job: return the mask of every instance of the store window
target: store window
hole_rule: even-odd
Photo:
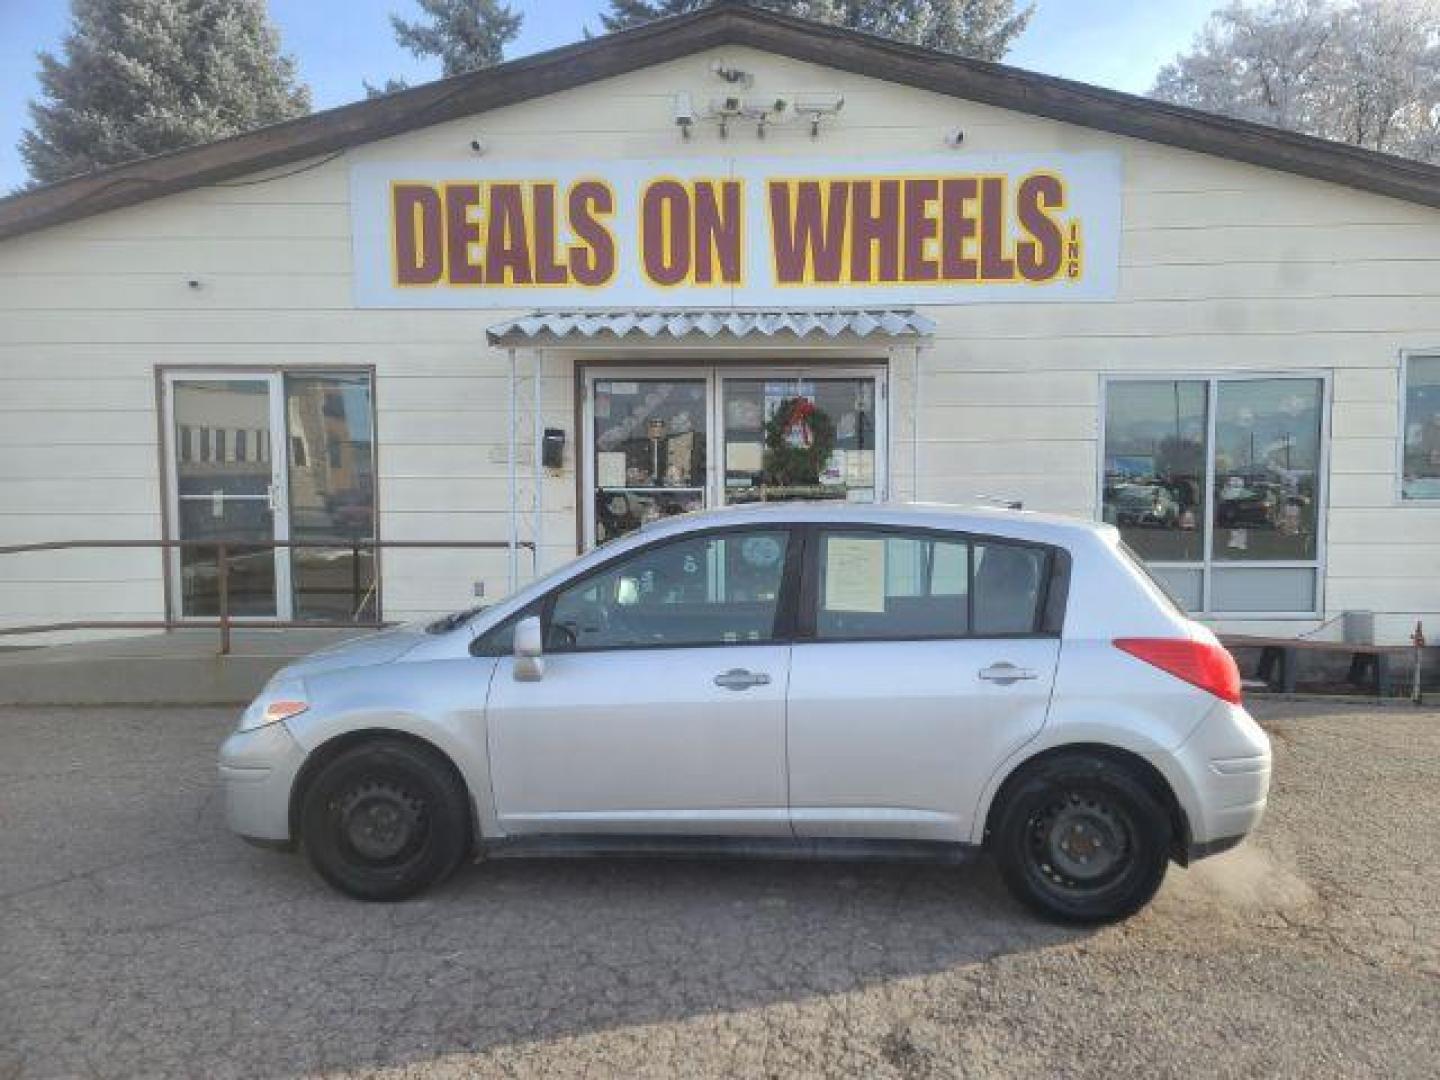
[[[1440,356],[1410,356],[1404,364],[1403,433],[1403,451],[1401,489],[1402,498],[1408,500],[1440,500]]]
[[[885,497],[883,375],[875,371],[849,373],[832,369],[818,375],[801,369],[756,371],[715,366],[617,373],[596,371],[587,377],[588,432],[583,453],[592,490],[586,538],[599,545],[659,518],[715,506],[777,500],[839,500],[870,503]]]
[[[787,530],[757,530],[682,538],[645,549],[592,576],[560,591],[555,597],[548,628],[548,647],[559,650],[723,645],[768,642],[774,639],[789,538]]]
[[[724,502],[728,504],[794,499],[874,502],[876,486],[876,385],[873,377],[772,379],[726,378],[722,380],[724,427]]]
[[[1101,516],[1120,528],[1125,540],[1181,604],[1198,614],[1313,613],[1318,605],[1319,544],[1324,385],[1319,378],[1278,376],[1164,380],[1112,380],[1106,387]]]
[[[602,543],[638,528],[644,522],[705,507],[708,453],[708,392],[705,378],[597,379],[592,390],[596,543]]]

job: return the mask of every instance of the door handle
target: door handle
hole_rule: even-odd
[[[1000,662],[979,670],[978,677],[983,680],[997,683],[1003,685],[1009,685],[1021,680],[1033,680],[1039,677],[1035,670],[1022,668],[1008,662]]]
[[[734,691],[741,691],[757,686],[770,684],[771,678],[767,673],[759,672],[751,672],[745,669],[735,668],[716,675],[713,680],[715,685]]]

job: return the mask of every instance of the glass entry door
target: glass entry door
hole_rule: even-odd
[[[358,545],[375,537],[375,484],[373,414],[368,373],[260,373],[167,374],[168,464],[171,497],[170,534],[178,540],[227,540],[226,570],[229,614],[240,619],[370,621],[378,605],[373,551]],[[179,548],[169,560],[176,616],[203,619],[219,615],[219,566],[216,549],[207,546]],[[296,549],[272,548],[266,542],[293,540],[316,544]]]
[[[590,371],[585,379],[583,485],[588,492],[585,526],[587,547],[611,540],[658,518],[714,506],[762,501],[825,499],[871,502],[884,498],[885,461],[884,372],[874,369],[723,368],[710,366]]]

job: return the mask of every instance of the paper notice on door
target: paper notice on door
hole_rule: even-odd
[[[757,473],[763,470],[763,444],[756,442],[726,442],[726,472]]]
[[[608,452],[602,451],[597,454],[597,486],[603,488],[619,488],[626,486],[626,456],[624,452]]]
[[[825,610],[881,613],[885,612],[885,541],[881,537],[832,537],[825,544],[824,604]]]

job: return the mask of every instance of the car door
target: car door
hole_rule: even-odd
[[[718,835],[789,835],[784,726],[799,549],[786,528],[702,531],[669,538],[623,556],[553,590],[542,604],[545,650],[543,676],[537,681],[516,680],[513,657],[502,656],[492,678],[486,713],[493,788],[501,828],[513,833],[688,833]]]
[[[788,752],[792,824],[798,836],[967,840],[980,790],[998,763],[1039,731],[1046,717],[1060,641],[1045,624],[1046,597],[1056,553],[1043,547],[924,530],[821,528],[810,539],[788,700]]]

